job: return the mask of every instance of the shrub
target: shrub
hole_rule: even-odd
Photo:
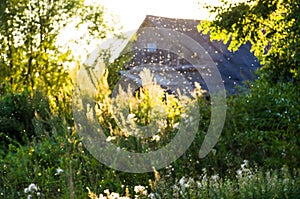
[[[253,84],[250,91],[242,94],[233,96],[228,99],[228,110],[226,123],[220,140],[216,148],[222,162],[218,167],[228,169],[233,167],[246,158],[252,163],[265,168],[280,168],[285,164],[292,168],[296,168],[299,166],[298,162],[300,158],[298,151],[300,150],[299,146],[299,136],[297,135],[300,131],[300,123],[299,112],[300,108],[299,97],[299,87],[291,83],[280,83],[273,85],[261,80]]]
[[[26,90],[19,94],[7,94],[0,99],[0,142],[2,143],[1,148],[7,150],[10,143],[29,144],[31,140],[35,139],[39,139],[40,137],[45,136],[45,133],[51,133],[61,124],[60,120],[58,116],[53,116],[53,118],[56,118],[56,121],[49,119],[52,114],[49,101],[47,97],[41,92],[37,91],[32,94]],[[45,131],[40,130],[44,129]]]
[[[32,100],[28,92],[25,91],[20,94],[8,94],[0,99],[0,130],[1,136],[0,138],[1,146],[7,147],[10,142],[14,141],[22,143],[26,142],[30,138],[34,135],[34,128],[32,122],[33,117],[34,119],[34,113],[35,111],[33,105]]]

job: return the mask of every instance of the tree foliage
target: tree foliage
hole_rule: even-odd
[[[250,40],[253,52],[260,60],[263,65],[261,75],[264,76],[272,82],[285,81],[299,82],[300,72],[299,73],[300,59],[300,45],[299,41],[300,29],[299,30],[300,19],[299,15],[300,11],[300,0],[248,0],[241,3],[227,3],[223,1],[223,6],[207,6],[210,12],[218,14],[213,22],[204,21],[199,24],[198,29],[206,32],[210,31],[211,39],[219,40],[223,39],[224,43],[230,42],[230,50],[237,50],[239,46]]]
[[[41,120],[43,124],[47,121],[49,121],[49,117],[56,116],[61,119],[66,119],[71,126],[72,120],[71,103],[73,84],[70,74],[69,66],[71,62],[78,62],[77,58],[71,52],[72,49],[64,48],[57,43],[62,32],[70,23],[77,28],[85,27],[88,34],[88,40],[93,38],[102,39],[115,30],[106,21],[104,15],[104,8],[100,5],[86,5],[83,0],[1,0],[0,3],[0,114],[0,143],[3,137],[6,144],[8,137],[13,138],[19,141],[23,141],[38,135],[36,131],[39,127],[33,126],[34,120]],[[78,45],[84,42],[75,41]],[[51,125],[47,125],[50,132]]]
[[[67,63],[75,59],[71,54],[70,50],[63,50],[57,46],[57,40],[62,29],[72,22],[76,21],[78,27],[83,24],[88,26],[88,32],[99,38],[105,38],[108,32],[114,31],[104,22],[104,8],[99,5],[85,5],[83,0],[73,0],[69,1],[59,0],[5,0],[0,2],[0,69],[0,90],[2,93],[19,93],[27,89],[31,93],[36,90],[41,90],[48,96],[57,108],[62,108],[61,105],[66,104],[70,98],[72,82],[68,70]]]

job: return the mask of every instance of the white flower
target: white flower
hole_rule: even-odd
[[[211,178],[213,181],[217,181],[219,178],[218,174],[211,176]]]
[[[183,187],[185,186],[186,178],[184,177],[182,177],[179,181],[180,186]]]
[[[28,188],[28,189],[30,192],[34,192],[38,190],[37,186],[33,183],[31,183]]]
[[[241,163],[241,169],[244,170],[248,164],[248,162],[249,161],[245,160],[244,160],[242,165]]]
[[[28,187],[27,189],[26,187],[24,190],[24,193],[28,193],[29,191]]]
[[[198,181],[196,181],[196,184],[198,188],[201,188],[202,187],[202,183]]]
[[[138,185],[140,186],[136,186],[135,185],[134,190],[136,194],[147,195],[147,191],[145,187],[143,186],[142,186]]]
[[[116,139],[116,137],[114,136],[108,136],[106,140],[106,142],[111,142],[111,141]]]
[[[109,198],[112,199],[118,199],[119,197],[119,193],[111,192],[113,193],[111,193]]]
[[[243,174],[242,173],[242,169],[241,171],[240,169],[235,172],[239,175]]]
[[[167,121],[163,119],[159,120],[157,120],[156,123],[158,130],[157,132],[159,133],[160,132],[166,128],[167,126]]]
[[[182,115],[181,113],[181,117],[184,119],[188,118],[189,116],[188,115],[183,113]]]
[[[195,184],[194,179],[191,178],[190,177],[184,186],[187,188],[194,184]]]
[[[136,120],[135,116],[137,115],[134,114],[128,114],[126,121],[129,123],[134,123],[135,119]]]
[[[174,124],[173,127],[175,129],[179,129],[180,123],[178,123],[178,122]]]
[[[206,173],[202,175],[202,180],[205,181],[207,180],[207,174]]]
[[[156,199],[157,198],[156,195],[157,194],[151,193],[148,195],[148,198],[152,199]]]
[[[38,191],[36,195],[39,196],[42,194],[39,192]]]
[[[33,196],[29,195],[28,194],[27,199],[31,199],[32,197]]]
[[[107,199],[107,197],[102,194],[101,195],[100,193],[99,198],[95,198],[98,199]]]
[[[56,171],[55,175],[59,175],[64,172],[64,170],[60,168],[57,168]]]
[[[159,142],[160,140],[160,136],[158,135],[153,135],[151,140],[154,141]]]

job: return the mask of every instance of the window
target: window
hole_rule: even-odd
[[[147,46],[147,51],[150,52],[155,52],[157,48],[156,45],[156,43],[148,43]]]

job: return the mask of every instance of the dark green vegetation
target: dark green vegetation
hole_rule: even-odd
[[[93,158],[85,149],[73,126],[71,104],[72,83],[69,71],[63,66],[73,58],[69,52],[61,52],[55,45],[58,32],[55,28],[57,24],[63,26],[67,23],[66,19],[76,15],[82,16],[82,21],[88,20],[92,21],[90,31],[103,37],[113,30],[101,21],[103,13],[88,7],[84,7],[81,1],[38,1],[47,2],[47,6],[31,1],[30,7],[25,1],[1,1],[0,40],[0,90],[1,94],[0,101],[0,198],[26,198],[29,194],[37,198],[88,198],[87,188],[98,194],[107,189],[125,195],[127,187],[130,194],[134,198],[134,186],[139,185],[146,186],[151,197],[174,198],[297,198],[300,194],[300,164],[300,145],[299,134],[300,130],[299,69],[299,1],[257,1],[257,5],[240,4],[236,7],[230,6],[226,9],[215,9],[220,13],[214,22],[201,26],[210,29],[212,35],[221,35],[224,40],[232,36],[232,47],[236,47],[246,39],[254,43],[253,49],[264,65],[263,69],[259,72],[260,78],[253,83],[245,83],[245,88],[241,88],[241,92],[228,98],[228,106],[226,122],[219,141],[212,152],[205,158],[199,159],[198,154],[203,137],[209,124],[210,112],[209,102],[200,97],[198,101],[201,120],[195,141],[186,153],[169,167],[152,173],[142,174],[129,174],[108,168]],[[25,189],[32,183],[37,185],[37,191],[25,193]],[[78,11],[83,8],[95,12],[84,16]],[[35,17],[28,18],[24,12],[32,8]],[[265,52],[265,45],[270,43],[269,50]],[[22,41],[18,41],[18,34],[22,35]],[[107,92],[112,84],[107,84]],[[98,98],[99,102],[106,98]]]

